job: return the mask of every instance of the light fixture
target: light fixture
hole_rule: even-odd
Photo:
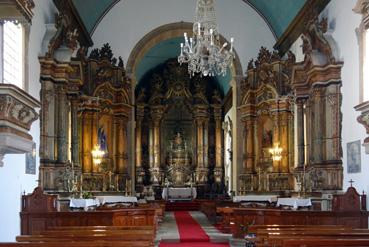
[[[273,161],[280,161],[282,158],[282,148],[278,146],[280,145],[278,143],[274,145],[274,147],[269,149],[269,151],[272,156]]]
[[[101,164],[104,157],[106,153],[105,151],[101,149],[101,144],[99,138],[99,130],[98,132],[99,126],[99,109],[97,112],[97,123],[96,121],[97,127],[97,137],[98,139],[96,144],[91,152],[92,156],[93,162],[95,165],[99,165]],[[99,99],[97,96],[96,101],[97,99],[97,104],[99,104]]]
[[[225,76],[228,68],[232,65],[232,61],[234,57],[233,44],[234,39],[231,38],[230,50],[225,49],[228,45],[227,42],[220,46],[219,35],[216,21],[216,17],[214,5],[214,0],[197,0],[196,11],[196,18],[193,27],[193,38],[188,38],[187,33],[184,33],[185,42],[181,44],[181,52],[178,57],[178,61],[180,64],[184,63],[188,63],[188,71],[191,77],[198,73],[204,76],[214,76],[221,75]]]
[[[96,165],[98,165],[102,163],[102,160],[105,154],[105,151],[102,150],[99,143],[97,143],[94,148],[91,152],[92,153],[93,163]]]

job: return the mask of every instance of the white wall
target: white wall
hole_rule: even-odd
[[[37,151],[36,160],[36,175],[25,174],[25,155],[21,154],[5,155],[4,162],[4,166],[0,168],[0,191],[1,189],[0,217],[2,224],[0,228],[0,242],[9,241],[15,241],[15,236],[20,234],[20,218],[19,213],[21,208],[20,201],[22,192],[31,193],[37,185],[39,161],[39,157],[38,153],[39,147],[40,134],[39,120],[32,124],[31,133],[36,144]],[[45,23],[49,23],[53,22],[54,14],[56,10],[51,0],[37,0],[35,8],[33,9],[34,15],[30,32],[29,43],[29,93],[35,98],[39,99],[40,84],[39,82],[40,68],[38,58],[41,47],[42,40],[45,30]]]
[[[154,29],[166,24],[183,21],[192,23],[195,15],[195,0],[133,0],[122,0],[110,10],[97,27],[92,37],[95,48],[100,48],[104,43],[109,42],[115,56],[121,55],[126,62],[133,48],[139,41],[145,35]],[[223,0],[217,0],[216,3],[217,18],[219,31],[226,39],[235,38],[235,48],[241,60],[243,69],[246,69],[248,61],[252,58],[257,57],[260,46],[264,46],[271,49],[275,42],[275,39],[267,25],[264,21],[251,7],[240,0],[225,1]]]

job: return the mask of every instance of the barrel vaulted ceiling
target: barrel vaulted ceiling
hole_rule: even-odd
[[[304,5],[307,0],[242,0],[246,4],[250,5],[265,21],[276,38],[277,39],[282,35],[297,14]],[[137,67],[134,73],[138,82],[142,79],[147,72],[164,62],[168,59],[176,57],[179,53],[179,43],[182,42],[182,37],[178,37],[162,41],[150,49],[142,58],[139,62]],[[96,27],[113,6],[121,0],[72,0],[88,32],[92,35]],[[229,81],[232,79],[229,72],[226,77],[218,76],[216,80],[225,95],[229,89]],[[219,0],[222,1],[241,1],[239,0]],[[142,1],[140,0],[131,0],[134,1]]]
[[[265,20],[277,39],[281,36],[288,26],[304,5],[307,0],[242,0],[247,4],[254,8]],[[119,0],[72,0],[86,28],[91,35],[101,20],[106,14]]]

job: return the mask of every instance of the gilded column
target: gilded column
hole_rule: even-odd
[[[277,102],[277,110],[274,110],[273,117],[274,126],[273,127],[273,149],[278,143],[280,148],[281,147],[281,143],[280,126],[280,118],[281,118],[279,110],[279,102]],[[273,160],[273,171],[276,172],[281,172],[281,161]]]
[[[280,162],[280,168],[281,172],[289,172],[289,168],[288,163],[289,165],[288,148],[288,125],[289,119],[288,114],[287,112],[283,112],[282,114],[281,112],[280,134],[281,142],[282,154],[282,158]]]
[[[121,137],[122,143],[119,150],[122,155],[122,161],[120,164],[119,169],[119,173],[126,174],[127,174],[128,169],[127,165],[128,157],[128,118],[124,117],[121,121],[121,126],[122,126],[120,135]]]
[[[137,106],[136,119],[136,167],[137,169],[141,169],[142,163],[142,122],[144,115],[144,111],[143,107]]]
[[[65,86],[62,85],[58,86],[57,95],[57,113],[55,121],[56,124],[57,122],[57,159],[58,163],[66,163],[68,159],[67,149],[68,143],[67,144],[68,122],[68,115],[67,113],[68,109],[67,105],[68,105],[66,92],[64,87]]]
[[[159,168],[160,166],[160,119],[155,119],[153,123],[154,141],[154,168]]]
[[[98,110],[94,112],[93,113],[92,118],[91,136],[92,149],[90,151],[90,156],[92,150],[98,143],[98,138],[97,134],[99,126],[99,120],[97,119],[99,110]],[[92,172],[95,173],[99,172],[99,165],[92,162]]]
[[[254,145],[254,122],[255,122],[252,118],[248,118],[245,122],[246,134],[245,142],[246,142],[244,146],[245,147],[244,154],[246,154],[244,169],[244,172],[252,172],[255,170],[254,165],[254,158],[255,154]]]
[[[152,157],[151,175],[151,179],[154,185],[155,185],[159,184],[160,180],[160,150],[161,146],[160,139],[160,133],[161,121],[164,109],[163,106],[159,105],[160,106],[153,106],[151,110],[151,116],[153,121],[152,132],[151,130],[152,136],[151,135],[152,141],[152,153],[149,154],[154,157]]]
[[[298,167],[303,167],[305,162],[305,147],[304,128],[305,128],[304,121],[304,100],[302,99],[297,99],[296,102],[297,110],[296,114],[297,124],[297,136],[298,156]]]
[[[115,134],[114,132],[115,138],[113,139],[117,140],[115,142],[115,170],[117,174],[120,174],[124,172],[122,172],[123,162],[123,148],[124,144],[123,129],[123,122],[120,118],[120,116],[116,116],[114,119],[114,126]]]
[[[309,164],[311,159],[312,159],[313,148],[312,141],[312,132],[313,134],[312,128],[313,116],[311,110],[311,99],[309,99],[305,101],[305,116],[306,114],[305,129],[306,135],[305,144],[306,148],[305,149],[305,157],[304,164],[307,165]]]
[[[197,126],[197,166],[198,168],[202,168],[204,167],[203,160],[203,119],[198,119],[196,120]]]
[[[55,111],[55,94],[54,85],[50,81],[46,81],[42,80],[41,83],[41,102],[42,104],[40,116],[40,122],[42,123],[40,128],[41,133],[40,134],[41,138],[40,145],[40,159],[45,160],[56,160],[55,150],[55,146],[56,141],[55,136],[55,123],[54,118],[51,117]]]
[[[222,113],[221,106],[215,105],[217,106],[213,106],[214,108],[215,129],[215,143],[216,147],[215,154],[215,158],[216,162],[214,172],[215,181],[219,183],[222,181],[223,170],[222,163],[222,121],[221,123],[222,117]]]
[[[80,166],[79,161],[79,145],[78,126],[78,109],[79,103],[77,99],[73,98],[71,100],[71,158],[74,165],[75,166]]]
[[[83,168],[82,166],[83,173],[91,173],[92,171],[92,158],[91,151],[93,147],[92,138],[92,129],[93,113],[91,112],[85,112],[83,113],[82,122],[83,120],[82,129],[83,135],[82,146],[83,164]]]
[[[208,144],[208,129],[209,125],[208,120],[205,120],[204,123],[204,135],[203,148],[204,146],[203,153],[203,163],[205,168],[208,168],[208,152],[209,148]]]
[[[322,121],[324,121],[324,108],[325,108],[322,101],[322,97],[320,89],[316,89],[314,93],[314,117],[315,115],[314,122],[313,137],[314,157],[313,157],[315,162],[313,163],[321,163],[323,158],[322,147],[322,141],[324,137],[324,130]]]

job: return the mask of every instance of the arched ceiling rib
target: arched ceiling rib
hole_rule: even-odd
[[[252,7],[261,15],[273,32],[277,39],[282,35],[297,14],[304,5],[307,0],[242,0]],[[72,0],[86,28],[92,36],[92,34],[96,27],[109,10],[120,0]]]

